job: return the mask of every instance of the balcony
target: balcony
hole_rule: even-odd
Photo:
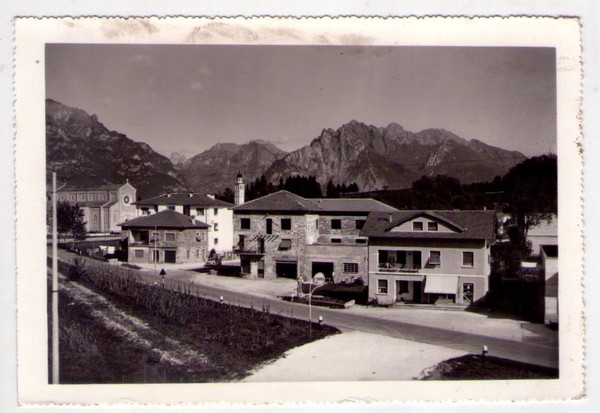
[[[402,264],[398,263],[394,264],[387,262],[383,263],[380,263],[378,267],[378,272],[393,273],[401,273],[418,274],[421,269],[421,265],[414,265]]]

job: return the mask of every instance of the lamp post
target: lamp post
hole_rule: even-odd
[[[310,278],[309,285],[309,340],[312,340],[312,307],[311,303],[312,299],[313,287],[313,282],[316,287],[322,286],[325,281],[325,277],[323,273],[319,272]]]

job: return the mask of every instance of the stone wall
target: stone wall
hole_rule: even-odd
[[[133,263],[152,263],[153,250],[158,251],[159,255],[158,263],[165,263],[165,250],[176,251],[176,263],[200,263],[205,261],[208,255],[207,242],[207,233],[206,229],[171,230],[163,229],[159,229],[156,231],[159,235],[155,244],[149,236],[150,242],[143,244],[138,244],[132,243],[133,239],[131,231],[128,231],[129,244],[128,249],[128,262]],[[165,233],[175,233],[175,241],[165,241]],[[148,229],[149,233],[154,233],[154,229]],[[197,235],[198,233],[201,239],[198,242]],[[144,256],[136,256],[142,254]],[[137,253],[135,251],[142,251]]]

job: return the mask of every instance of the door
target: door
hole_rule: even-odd
[[[153,262],[158,263],[160,260],[160,251],[156,250],[153,250],[152,253],[153,258]]]
[[[264,260],[260,260],[257,264],[257,277],[260,278],[264,278],[264,267],[265,263]]]
[[[276,262],[276,273],[278,277],[297,279],[297,262]]]
[[[312,265],[312,276],[320,272],[324,274],[325,276],[326,281],[331,281],[333,277],[334,265],[334,263],[330,262],[313,262]]]
[[[471,304],[473,303],[474,293],[474,284],[472,283],[463,283],[463,303],[466,304]]]
[[[413,302],[417,303],[421,303],[422,301],[422,290],[423,286],[421,281],[416,281],[414,282],[413,283]]]
[[[272,234],[272,219],[270,218],[269,217],[266,221],[266,233],[268,234]]]
[[[166,250],[164,251],[165,257],[165,263],[176,263],[176,251],[174,250]]]

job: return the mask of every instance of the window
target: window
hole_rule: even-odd
[[[196,214],[199,215],[204,215],[204,208],[196,208]]]
[[[379,279],[378,281],[378,285],[377,292],[380,294],[387,294],[388,292],[388,281],[384,279]]]
[[[175,206],[171,205],[170,204],[167,208],[169,209],[167,210],[173,210],[174,211],[175,210]]]
[[[465,267],[473,267],[474,265],[474,253],[472,252],[463,252],[462,255],[462,261],[463,259],[462,265]]]
[[[271,233],[272,235],[272,220],[271,218],[267,218],[266,221],[266,233],[270,235]]]
[[[344,273],[358,273],[358,263],[344,263],[343,266]]]
[[[316,230],[320,229],[319,228],[319,219],[317,219],[315,220]]]
[[[241,218],[241,229],[251,229],[251,222],[250,218]]]
[[[151,231],[149,240],[153,242],[158,241],[159,241],[160,237],[160,234],[157,232],[152,232]]]
[[[144,258],[144,250],[135,250],[134,253],[135,258]]]
[[[367,243],[367,239],[363,238],[357,238],[356,240],[355,238],[355,243],[358,244],[365,244]]]
[[[198,242],[202,242],[204,238],[203,235],[204,234],[200,232],[196,232],[196,241]]]
[[[399,289],[398,294],[409,293],[409,288],[408,281],[399,281],[399,286],[398,284]]]
[[[287,250],[291,249],[291,239],[282,239],[282,240],[279,246],[279,250]]]
[[[175,241],[175,234],[173,233],[165,233],[165,241]]]
[[[218,232],[218,223],[214,223],[213,226],[214,231],[217,232]]]
[[[341,238],[331,238],[331,243],[340,243],[342,242]]]
[[[440,266],[441,264],[441,252],[439,251],[430,251],[429,264],[429,265],[434,266]]]
[[[365,223],[365,220],[363,219],[358,219],[355,221],[356,229],[362,229]]]
[[[428,227],[428,231],[438,231],[438,223],[436,222],[428,222],[427,229]]]
[[[214,245],[217,245],[219,240],[218,238],[214,238]]]
[[[291,230],[291,219],[289,218],[282,218],[281,221],[281,229],[284,230]]]
[[[332,219],[331,222],[331,229],[341,229],[341,219]]]
[[[218,214],[218,208],[214,208],[214,212],[213,210],[215,216],[219,215]]]
[[[186,259],[190,260],[189,259],[191,258],[191,252],[190,250],[186,250]]]
[[[419,221],[415,221],[414,223],[413,221],[413,231],[423,231],[423,222]]]

